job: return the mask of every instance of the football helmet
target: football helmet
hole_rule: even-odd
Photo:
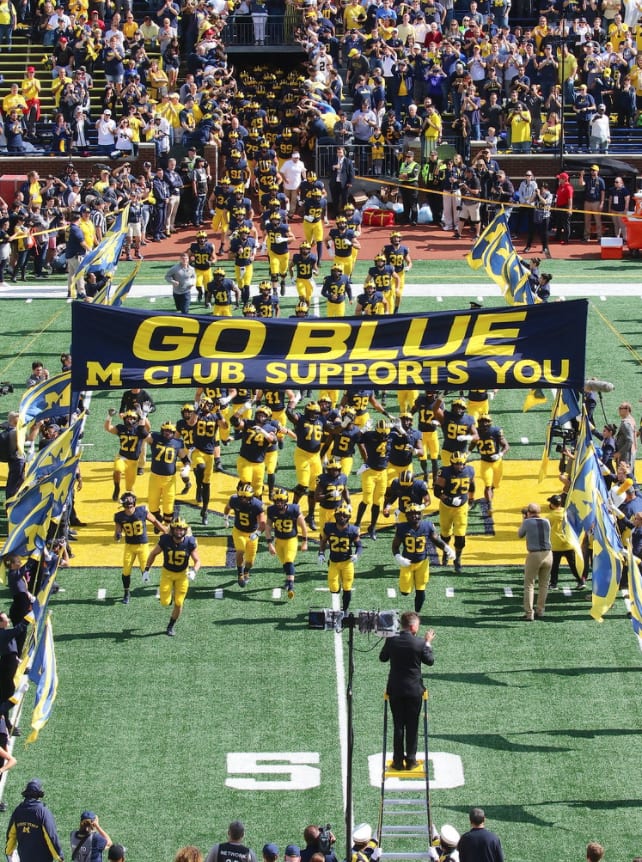
[[[173,538],[182,540],[188,532],[188,523],[181,517],[174,517],[169,526],[170,532]]]
[[[169,437],[173,437],[176,432],[176,425],[172,422],[168,420],[163,423],[160,430],[162,434]]]
[[[245,500],[250,500],[253,496],[253,489],[251,484],[243,481],[239,481],[237,488],[237,495],[240,499]]]
[[[130,492],[126,492],[121,496],[120,501],[121,505],[125,508],[131,506],[135,507],[137,499],[135,495]]]
[[[467,461],[467,454],[461,451],[457,451],[452,453],[450,459],[451,466],[459,466],[464,467]]]
[[[380,435],[384,436],[388,436],[390,432],[390,426],[387,420],[382,418],[376,421],[375,431]]]

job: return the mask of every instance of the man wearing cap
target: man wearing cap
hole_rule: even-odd
[[[108,851],[108,855],[107,856],[108,862],[125,862],[126,849],[123,845],[119,844],[112,844]]]
[[[94,862],[98,859],[102,860],[102,852],[112,846],[111,838],[99,824],[97,815],[93,811],[87,810],[81,813],[79,829],[71,831],[70,840],[72,851],[72,859],[76,862]]]
[[[573,197],[574,191],[573,187],[569,181],[569,175],[564,171],[557,175],[558,185],[555,197],[555,206],[557,210],[557,238],[561,245],[567,244],[570,239],[571,229],[571,220],[573,208]]]
[[[438,836],[434,841],[428,852],[431,858],[436,862],[459,862],[459,856],[457,848],[460,839],[460,835],[456,828],[449,824],[444,824],[441,828]]]
[[[262,854],[264,862],[274,862],[278,859],[279,853],[279,847],[274,843],[268,843],[263,846]]]
[[[299,846],[292,844],[288,844],[285,850],[284,857],[284,862],[300,862],[301,856],[301,851]]]
[[[605,182],[599,175],[599,168],[598,164],[592,164],[588,179],[584,170],[580,174],[580,183],[584,190],[585,195],[584,204],[584,231],[583,238],[585,242],[589,242],[591,238],[591,228],[593,218],[595,222],[596,238],[599,243],[602,236],[602,219],[601,214],[603,210],[606,192]]]
[[[417,636],[420,623],[419,615],[413,611],[407,611],[401,615],[401,634],[386,640],[379,656],[381,662],[390,662],[390,668],[386,690],[390,703],[394,726],[393,739],[393,754],[392,769],[399,770],[407,769],[412,771],[416,766],[418,725],[425,688],[423,682],[421,668],[422,664],[431,666],[435,663],[431,644],[435,636],[434,629],[427,630],[423,638]]]
[[[31,779],[22,793],[24,800],[14,810],[9,821],[5,851],[6,855],[11,856],[16,850],[22,862],[62,862],[64,856],[57,833],[54,817],[42,801],[44,794],[42,783],[39,779]]]
[[[104,155],[110,155],[114,148],[115,142],[116,124],[112,117],[111,109],[105,109],[95,124],[97,131],[97,154]]]
[[[518,529],[518,537],[526,538],[527,552],[524,570],[524,594],[523,603],[524,611],[523,620],[530,621],[544,616],[547,596],[553,559],[551,547],[551,522],[542,517],[540,505],[536,503],[530,503],[522,511],[522,522]],[[534,580],[538,581],[537,606],[534,610]]]
[[[257,862],[256,855],[253,850],[246,846],[242,843],[245,835],[245,830],[244,825],[240,820],[235,820],[230,823],[228,830],[228,841],[213,845],[204,862]]]
[[[573,106],[577,121],[577,131],[578,149],[585,147],[587,151],[589,148],[589,130],[590,122],[595,112],[596,106],[593,96],[588,92],[588,88],[586,84],[582,84],[579,89],[574,101]]]

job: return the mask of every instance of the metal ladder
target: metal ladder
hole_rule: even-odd
[[[425,761],[418,760],[418,766],[410,771],[397,771],[392,768],[392,762],[387,760],[387,740],[389,697],[385,694],[384,701],[382,768],[379,819],[378,824],[378,840],[382,851],[380,858],[387,860],[422,860],[430,858],[428,851],[431,843],[432,827],[430,800],[430,786],[428,756],[428,713],[427,709],[428,693],[424,690],[423,699],[423,726]],[[419,778],[424,779],[423,791],[414,787],[406,789],[390,788],[389,783],[390,779],[415,780]],[[386,849],[396,842],[413,845],[424,849],[410,851]]]

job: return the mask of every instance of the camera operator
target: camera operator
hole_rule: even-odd
[[[526,538],[527,552],[524,569],[524,597],[523,602],[524,610],[523,621],[533,621],[536,617],[540,619],[544,617],[546,600],[549,586],[551,569],[553,560],[551,545],[551,525],[549,521],[541,516],[541,510],[538,503],[530,503],[522,511],[522,522],[518,529],[518,537]],[[537,606],[534,610],[534,586],[536,578],[538,582]]]
[[[305,829],[303,835],[305,842],[305,846],[301,852],[301,862],[309,862],[315,853],[322,853],[326,862],[339,862],[332,846],[336,843],[336,838],[332,832],[329,824],[325,826],[308,825]]]

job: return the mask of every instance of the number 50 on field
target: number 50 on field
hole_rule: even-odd
[[[316,752],[230,752],[227,756],[227,773],[226,786],[237,790],[298,791],[316,788],[321,784],[320,755]],[[430,752],[429,759],[431,770],[430,781],[431,789],[446,789],[464,785],[463,763],[458,755],[442,752]],[[368,756],[368,764],[371,786],[379,787],[381,779],[381,753]],[[399,787],[410,790],[425,784],[423,780],[394,780]]]

